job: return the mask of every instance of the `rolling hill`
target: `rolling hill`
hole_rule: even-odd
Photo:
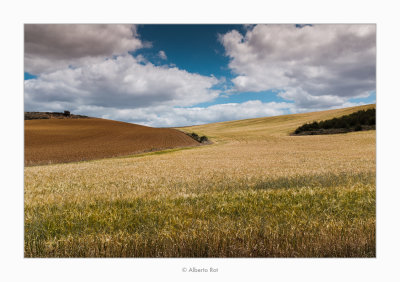
[[[267,117],[238,120],[214,123],[180,128],[180,130],[187,132],[195,131],[196,133],[206,135],[214,140],[212,141],[225,140],[235,140],[244,138],[247,140],[265,138],[266,136],[273,137],[283,136],[291,134],[295,129],[305,123],[316,121],[320,121],[350,114],[360,110],[364,110],[377,107],[374,103],[369,105],[366,105],[346,108],[304,113]]]
[[[200,144],[180,131],[174,129],[164,128],[154,128],[133,124],[103,119],[91,118],[85,118],[83,119],[47,119],[25,120],[25,165],[31,165],[57,163],[80,161],[135,154],[139,153],[179,147],[197,146]]]
[[[179,130],[208,136],[214,144],[183,150],[179,149],[126,157],[41,166],[32,166],[24,168],[25,257],[376,257],[376,130],[360,131],[343,134],[295,136],[290,135],[297,127],[305,123],[343,116],[375,105],[365,106],[309,113],[224,122],[181,128]],[[109,140],[107,128],[112,131],[120,126],[133,133],[135,126],[108,121],[109,127],[105,126],[104,120],[97,120],[99,135],[92,131],[94,119],[85,127],[77,120],[81,133],[76,142],[87,144],[82,150],[95,145],[92,140]],[[44,137],[50,138],[50,132],[55,129],[45,123],[28,123],[27,129],[43,126],[43,128],[32,132],[43,132],[37,144],[29,143],[32,148],[40,145]],[[124,140],[125,129],[112,133],[116,145]],[[113,147],[111,141],[103,142],[104,148]],[[58,123],[59,137],[64,132]],[[63,142],[63,137],[55,143]]]

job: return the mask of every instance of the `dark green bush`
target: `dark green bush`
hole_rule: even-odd
[[[201,137],[197,134],[193,132],[194,133],[185,133],[189,136],[195,140],[200,143],[204,143],[209,141],[208,137],[206,136],[201,136]]]
[[[344,129],[348,131],[359,131],[363,129],[363,126],[372,126],[376,125],[376,111],[374,107],[373,109],[363,110],[347,115],[343,116],[339,118],[335,118],[328,120],[317,122],[315,121],[311,123],[304,124],[296,129],[294,133],[299,134],[303,132],[310,132],[307,134],[312,134],[316,132],[325,130],[334,129]]]
[[[190,136],[197,141],[199,141],[199,137],[198,134],[194,133],[191,133]]]
[[[208,138],[205,136],[201,136],[200,139],[200,143],[203,143],[208,141]]]
[[[368,125],[372,125],[370,126],[375,125],[376,125],[376,118],[374,117],[370,117],[369,122],[368,120]]]

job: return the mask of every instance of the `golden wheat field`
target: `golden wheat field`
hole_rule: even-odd
[[[226,122],[181,128],[180,130],[208,136],[215,143],[211,145],[169,150],[132,156],[73,163],[25,167],[25,257],[375,257],[375,227],[376,131],[365,131],[330,135],[290,136],[296,127],[304,123],[336,117],[376,105],[365,106],[319,112]]]

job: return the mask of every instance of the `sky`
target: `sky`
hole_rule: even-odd
[[[68,110],[72,113],[123,121],[158,127],[169,127],[184,126],[232,120],[325,110],[374,103],[376,99],[376,25],[294,25],[184,25],[50,24],[25,24],[24,78],[24,111],[61,111]]]

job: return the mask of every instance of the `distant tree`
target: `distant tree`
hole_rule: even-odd
[[[208,141],[208,138],[205,136],[201,136],[200,139],[200,143],[203,143]]]
[[[199,141],[199,137],[198,134],[194,133],[189,134],[191,135],[191,137],[197,141]]]
[[[70,111],[64,111],[64,116],[65,116],[69,117],[70,115]]]
[[[208,142],[209,140],[207,136],[200,136],[197,134],[193,132],[194,133],[185,133],[189,136],[198,142],[203,143]]]

